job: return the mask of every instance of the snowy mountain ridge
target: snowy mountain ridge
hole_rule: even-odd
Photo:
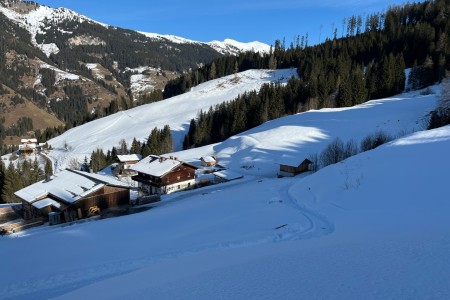
[[[138,32],[150,38],[164,40],[168,40],[175,43],[184,44],[182,43],[191,44],[205,44],[216,50],[218,52],[225,55],[237,55],[242,52],[246,52],[248,51],[262,53],[270,53],[270,46],[266,44],[257,41],[245,43],[239,42],[232,39],[226,39],[223,41],[217,41],[203,42],[191,40],[173,35],[163,35],[155,33],[150,33],[139,31]]]
[[[72,22],[79,23],[88,22],[100,25],[106,28],[112,27],[77,13],[67,8],[51,8],[44,5],[34,4],[32,9],[22,10],[19,6],[26,3],[19,1],[5,1],[0,3],[0,12],[30,32],[33,44],[38,47],[48,56],[52,54],[56,54],[60,51],[55,43],[38,43],[35,37],[39,34],[44,34],[50,27],[45,25],[49,23],[55,26],[63,23]],[[166,40],[178,44],[194,44],[207,45],[221,54],[236,55],[242,52],[251,51],[263,53],[269,53],[270,45],[259,42],[243,43],[228,39],[221,42],[217,41],[207,42],[199,42],[172,35],[163,35],[155,33],[138,32],[152,39],[161,40]],[[63,30],[59,29],[62,33],[68,33]],[[28,7],[33,4],[27,3]]]
[[[57,26],[62,23],[71,22],[81,23],[86,22],[94,23],[108,28],[108,25],[95,21],[85,16],[79,14],[69,9],[63,8],[58,8],[54,9],[47,6],[37,4],[31,9],[27,11],[16,9],[16,10],[12,7],[16,4],[20,4],[20,1],[8,1],[0,4],[0,12],[30,32],[32,43],[48,56],[51,54],[56,54],[60,51],[55,43],[46,44],[37,42],[36,37],[39,34],[44,34],[46,31],[45,23],[50,22]]]

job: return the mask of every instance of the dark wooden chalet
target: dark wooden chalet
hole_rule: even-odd
[[[309,171],[311,167],[312,163],[309,159],[305,159],[297,166],[293,166],[285,164],[280,164],[280,168],[279,175],[283,177],[291,177],[301,173]]]
[[[62,222],[68,222],[87,217],[98,213],[104,209],[129,204],[130,200],[130,188],[121,182],[109,177],[79,171],[69,170],[65,170],[44,181],[36,183],[21,190],[14,194],[22,200],[24,219],[26,220],[43,217],[52,224],[56,224]]]
[[[168,158],[151,155],[142,160],[137,164],[129,168],[139,173],[131,178],[138,182],[138,186],[140,190],[144,195],[169,194],[174,192],[193,188],[195,184],[195,175],[196,167],[181,161],[173,157]]]

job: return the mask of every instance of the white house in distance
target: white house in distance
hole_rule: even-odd
[[[151,155],[142,160],[129,168],[139,173],[131,178],[138,183],[138,186],[144,195],[169,194],[178,191],[189,189],[194,187],[195,183],[195,175],[196,167],[178,160],[176,157],[163,157]]]
[[[42,143],[38,143],[37,139],[33,138],[29,139],[21,139],[21,143],[19,146],[19,154],[31,154],[37,152],[37,151],[42,149],[42,147],[46,144]]]
[[[215,166],[217,163],[217,161],[215,157],[213,156],[204,156],[202,157],[201,158],[201,165],[204,167]]]
[[[138,163],[142,158],[143,157],[139,154],[131,154],[129,155],[117,155],[117,157],[119,161],[118,170],[118,174],[121,175],[134,175],[137,173],[129,168]]]

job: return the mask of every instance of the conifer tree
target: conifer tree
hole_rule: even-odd
[[[48,159],[46,159],[44,168],[44,172],[46,177],[48,176],[52,176],[53,174],[53,169],[51,161]]]
[[[125,139],[121,139],[119,142],[118,154],[120,155],[124,155],[128,154],[128,147],[126,142]]]
[[[23,188],[23,184],[20,174],[19,176],[19,172],[20,171],[15,168],[13,163],[10,163],[7,168],[5,174],[5,180],[2,192],[2,197],[5,202],[9,203],[13,203],[18,201],[18,200],[14,195],[15,192]]]
[[[140,154],[142,149],[141,148],[141,143],[136,140],[136,138],[133,138],[132,145],[131,143],[131,148],[130,152],[133,154]]]

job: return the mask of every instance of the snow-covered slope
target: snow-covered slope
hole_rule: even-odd
[[[108,150],[117,145],[121,139],[125,139],[129,146],[134,137],[142,141],[146,139],[153,128],[170,125],[176,149],[181,149],[181,144],[191,119],[196,117],[200,110],[208,110],[211,106],[235,99],[239,95],[247,91],[258,90],[263,84],[273,82],[287,82],[292,76],[296,76],[296,69],[274,71],[266,70],[251,70],[204,83],[194,88],[189,92],[163,101],[142,106],[105,117],[72,129],[48,142],[55,150],[48,155],[55,161],[57,169],[64,169],[69,162],[70,158],[76,156],[81,162],[85,156],[90,157],[92,151],[98,148]],[[69,152],[63,148],[66,143],[70,146]]]
[[[411,92],[389,98],[371,101],[354,107],[314,110],[270,121],[250,130],[232,137],[221,143],[174,154],[184,160],[194,160],[205,155],[214,155],[218,157],[221,164],[248,174],[263,174],[267,176],[276,176],[279,169],[279,164],[298,165],[306,158],[310,158],[313,154],[318,154],[337,137],[345,143],[353,139],[358,146],[362,139],[369,135],[380,131],[394,138],[403,136],[425,128],[430,113],[436,106],[436,94],[421,96],[419,92]],[[435,87],[435,92],[439,94],[439,89]]]
[[[379,128],[391,133],[416,130],[427,111],[436,103],[435,95],[422,96],[416,92],[376,101],[353,108],[315,111],[272,121],[220,144],[178,153],[179,157],[197,156],[214,149],[230,168],[245,175],[241,180],[163,197],[163,201],[149,211],[118,218],[57,227],[33,229],[11,237],[0,238],[0,257],[9,257],[13,254],[18,259],[3,259],[0,275],[0,299],[49,299],[77,299],[84,298],[107,299],[286,299],[444,299],[450,298],[450,209],[448,177],[450,138],[450,126],[411,134],[323,169],[312,175],[293,178],[276,178],[267,166],[273,165],[276,157],[319,150],[335,136],[358,138]]]
[[[47,56],[58,53],[59,49],[55,43],[46,44],[44,43],[38,43],[36,40],[36,35],[45,33],[44,21],[49,22],[56,26],[60,23],[75,22],[79,23],[90,22],[98,24],[107,27],[107,25],[97,22],[87,17],[81,15],[69,9],[63,8],[59,8],[55,9],[45,6],[38,5],[33,9],[26,13],[20,13],[3,5],[0,4],[0,12],[30,32],[31,36],[31,40],[33,44],[41,49]],[[4,2],[14,4],[14,1],[9,2]]]

